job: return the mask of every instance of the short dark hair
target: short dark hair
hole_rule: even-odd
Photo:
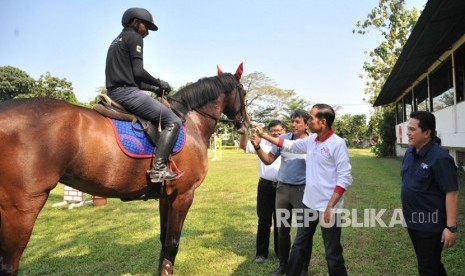
[[[430,135],[431,139],[435,139],[436,135],[436,120],[434,114],[430,112],[426,111],[415,111],[410,114],[410,118],[417,119],[419,122],[419,126],[423,132],[427,130],[431,130],[431,134]]]
[[[321,120],[321,119],[325,119],[328,127],[331,128],[333,123],[335,119],[335,112],[333,108],[329,105],[325,104],[316,104],[314,105],[313,105],[312,109],[314,108],[318,110],[316,117]]]
[[[297,109],[293,111],[292,111],[290,115],[291,120],[292,119],[300,117],[304,120],[305,123],[307,123],[307,122],[310,117],[309,113],[306,111],[301,109]]]
[[[282,121],[278,120],[273,120],[269,122],[268,126],[268,130],[269,130],[273,127],[280,125],[281,127],[286,128]]]

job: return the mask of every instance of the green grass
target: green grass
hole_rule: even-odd
[[[51,204],[62,201],[62,188],[60,184],[52,193],[37,221],[30,241],[23,256],[20,268],[20,275],[153,275],[157,268],[160,247],[158,205],[157,201],[122,202],[117,199],[109,199],[105,207],[85,206],[77,209],[51,208]],[[188,214],[183,230],[180,247],[175,266],[175,275],[266,275],[277,266],[278,260],[272,255],[262,266],[254,263],[255,256],[257,161],[256,156],[233,150],[224,150],[222,161],[210,161],[208,177],[196,192],[194,202]],[[392,228],[373,227],[369,228],[344,227],[342,240],[347,267],[350,275],[417,275],[415,254],[405,229],[398,225]],[[350,150],[354,181],[346,196],[345,204],[347,208],[357,210],[362,217],[364,208],[389,209],[383,217],[390,218],[393,209],[400,208],[400,160],[396,158],[383,159],[375,158],[366,150]],[[444,251],[443,260],[449,275],[464,275],[465,237],[460,233],[456,247]],[[316,231],[310,271],[312,275],[328,275],[320,231]],[[463,191],[460,195],[459,228],[465,230],[465,197]]]

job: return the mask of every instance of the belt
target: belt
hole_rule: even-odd
[[[277,186],[278,182],[277,181],[273,181],[260,177],[260,179],[270,182],[271,182],[271,183],[275,188]]]
[[[281,184],[291,186],[305,186],[305,184],[293,184],[281,182],[278,181],[280,185]]]
[[[138,87],[137,86],[133,86],[125,84],[120,84],[122,85],[118,85],[110,87],[107,88],[107,91],[112,91],[118,88],[134,87]]]

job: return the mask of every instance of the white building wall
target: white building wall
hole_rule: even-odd
[[[396,145],[395,149],[397,157],[398,156],[403,156],[405,153],[408,147],[407,127],[407,121],[402,123],[395,126],[396,132]]]
[[[407,131],[407,127],[408,121],[407,121],[400,124],[396,125],[396,143],[402,145],[407,145],[408,143]]]
[[[452,157],[456,158],[456,150],[465,151],[465,102],[461,102],[456,105],[450,106],[441,110],[434,112],[436,119],[436,124],[437,136],[441,138],[442,146],[446,149],[448,149]],[[408,121],[396,125],[396,152],[397,156],[403,156],[408,146],[407,127]]]
[[[443,147],[454,148],[465,148],[465,102],[462,102],[456,105],[451,106],[441,110],[434,113],[436,117],[436,124],[437,134],[439,138],[441,138]]]
[[[408,147],[404,145],[398,144],[397,143],[395,147],[396,155],[397,156],[402,157],[404,156],[406,151]]]

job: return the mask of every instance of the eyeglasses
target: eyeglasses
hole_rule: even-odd
[[[272,133],[279,133],[283,131],[283,129],[270,129],[269,132]]]

